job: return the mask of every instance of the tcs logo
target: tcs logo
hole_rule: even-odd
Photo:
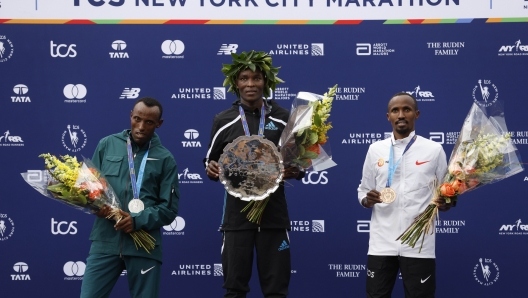
[[[306,172],[306,174],[302,181],[305,184],[323,184],[323,185],[328,183],[328,179],[325,175],[329,173],[326,171],[316,172],[318,171],[313,171],[311,172]]]
[[[75,49],[73,49],[77,46],[74,44],[69,45],[69,46],[65,44],[56,44],[55,45],[53,41],[50,41],[50,53],[52,57],[62,57],[60,58],[68,57],[72,57],[72,58],[77,56],[77,53]],[[64,50],[60,50],[63,48],[68,48]]]
[[[64,221],[59,222],[54,220],[54,218],[51,218],[51,231],[53,235],[55,235],[62,234],[60,235],[73,234],[71,235],[77,234],[77,229],[75,225],[78,222],[74,221],[73,221],[68,224],[68,222]],[[67,225],[67,230],[66,228],[62,228],[63,225]]]

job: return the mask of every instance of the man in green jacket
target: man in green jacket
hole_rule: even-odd
[[[176,217],[178,211],[179,193],[177,166],[173,156],[161,143],[159,137],[154,131],[162,125],[162,105],[155,99],[147,97],[138,100],[130,114],[131,129],[101,139],[96,149],[92,160],[106,178],[120,200],[123,219],[117,223],[106,218],[109,213],[109,208],[105,207],[98,212],[90,237],[92,242],[81,289],[81,298],[108,297],[123,270],[127,270],[130,293],[132,297],[158,297],[162,262],[162,241],[160,228],[171,223]],[[148,253],[144,248],[136,247],[130,233],[141,229],[149,233],[155,240],[155,248]]]

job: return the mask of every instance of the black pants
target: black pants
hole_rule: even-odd
[[[274,298],[287,297],[291,271],[290,250],[289,246],[290,244],[287,230],[283,229],[261,229],[260,231],[256,230],[247,230],[225,231],[223,235],[222,258],[222,262],[224,278],[224,283],[223,287],[227,290],[224,297],[233,297],[242,298],[246,296],[250,289],[248,284],[252,275],[253,254],[255,249],[260,284],[264,297]]]
[[[406,298],[435,298],[436,282],[435,270],[436,271],[435,259],[419,258],[411,258],[395,256],[375,256],[369,255],[367,266],[367,279],[366,286],[368,298],[390,298],[398,273],[398,269],[401,272]]]

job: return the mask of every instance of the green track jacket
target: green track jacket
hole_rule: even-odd
[[[162,262],[162,240],[160,230],[162,226],[170,224],[176,217],[178,211],[179,195],[178,175],[176,163],[173,156],[161,143],[158,135],[154,134],[151,140],[151,144],[144,172],[143,181],[139,195],[145,206],[144,210],[138,213],[131,213],[135,230],[143,229],[156,239],[156,248],[149,254],[142,248],[136,249],[131,236],[121,231],[116,231],[113,226],[116,222],[103,218],[96,218],[90,237],[92,242],[90,254],[99,253],[117,255],[137,256],[151,258]],[[92,159],[95,166],[99,168],[112,187],[121,203],[121,209],[129,213],[128,203],[133,199],[133,195],[129,172],[126,143],[129,129],[119,133],[108,136],[100,140]],[[148,148],[148,144],[140,148],[132,141],[132,148],[136,156],[134,160],[134,166],[137,178],[142,159]]]

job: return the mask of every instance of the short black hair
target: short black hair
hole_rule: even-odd
[[[394,98],[398,96],[403,96],[405,95],[411,97],[413,99],[415,110],[418,110],[418,106],[416,98],[413,95],[406,92],[399,92],[395,94],[390,98],[389,103]]]
[[[163,110],[162,106],[160,102],[154,98],[150,97],[145,97],[138,99],[134,105],[134,107],[139,103],[141,102],[145,104],[148,107],[152,107],[157,106],[160,112],[160,117],[159,115],[160,120],[162,118]]]

